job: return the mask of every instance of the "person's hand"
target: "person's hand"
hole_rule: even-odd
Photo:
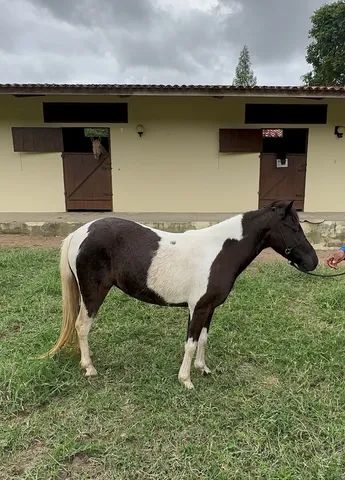
[[[336,250],[327,257],[326,261],[326,265],[330,267],[331,268],[336,269],[338,264],[345,259],[345,252],[341,250]]]

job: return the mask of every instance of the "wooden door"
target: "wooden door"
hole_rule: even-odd
[[[65,191],[66,207],[66,211],[90,210],[101,211],[112,211],[112,192],[111,169],[111,162],[110,155],[102,155],[97,161],[92,153],[63,153],[63,163]]]
[[[304,210],[305,183],[306,169],[306,154],[286,154],[287,162],[287,167],[277,167],[277,154],[261,153],[260,168],[259,199],[259,208],[266,206],[276,200],[294,200],[295,209]]]

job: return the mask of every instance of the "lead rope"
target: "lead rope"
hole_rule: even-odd
[[[341,272],[341,273],[326,275],[328,274],[319,274],[305,271],[298,266],[298,265],[291,261],[290,260],[290,265],[292,266],[300,272],[309,275],[324,278],[333,278],[345,275],[345,272]]]

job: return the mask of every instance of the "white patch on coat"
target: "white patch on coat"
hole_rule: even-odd
[[[78,280],[76,266],[76,261],[78,254],[80,246],[85,239],[87,238],[90,225],[96,221],[96,220],[88,223],[80,227],[72,233],[70,235],[70,240],[68,252],[68,259],[70,267],[78,283]]]
[[[205,366],[205,352],[207,341],[208,335],[207,328],[203,327],[200,334],[198,341],[197,350],[196,356],[194,364],[195,368],[200,369],[198,370],[203,370]]]
[[[161,297],[168,303],[187,303],[194,306],[201,297],[206,293],[211,266],[221,250],[224,243],[227,239],[240,241],[243,237],[242,215],[238,215],[208,228],[192,231],[187,231],[183,233],[172,233],[151,229],[161,237],[158,249],[148,271],[147,286]]]
[[[198,343],[191,338],[189,338],[185,344],[185,352],[183,360],[180,368],[178,377],[180,382],[188,389],[192,389],[193,385],[190,378],[190,373],[192,360]]]
[[[80,363],[82,368],[86,370],[85,376],[94,376],[98,374],[92,363],[88,341],[88,337],[90,329],[92,325],[92,319],[89,317],[83,301],[82,300],[79,313],[75,323],[75,327],[77,332],[80,350],[81,355],[81,359]]]

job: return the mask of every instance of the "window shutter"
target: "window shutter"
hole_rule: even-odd
[[[219,151],[226,153],[239,152],[246,153],[257,152],[261,152],[262,148],[262,129],[219,129]]]
[[[12,127],[13,146],[15,152],[63,152],[63,143],[62,128],[28,127]]]

